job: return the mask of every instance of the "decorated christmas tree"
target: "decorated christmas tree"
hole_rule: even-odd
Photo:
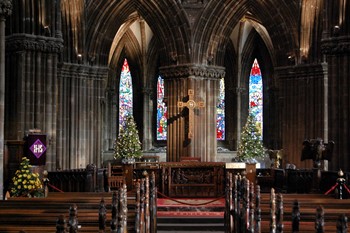
[[[261,134],[258,126],[253,115],[249,114],[247,121],[244,127],[241,135],[241,139],[238,150],[238,161],[245,162],[250,162],[252,163],[257,162],[256,159],[265,157],[266,153],[266,149],[264,147],[262,143]]]
[[[115,152],[114,154],[114,158],[119,159],[117,158],[126,159],[136,159],[142,157],[141,143],[139,139],[138,132],[136,125],[132,116],[127,116],[125,120],[123,126],[122,124],[119,130],[119,134],[115,142],[114,148]]]
[[[44,195],[42,183],[40,180],[39,175],[40,174],[32,172],[30,169],[32,167],[29,162],[31,160],[27,159],[29,158],[23,157],[19,168],[15,173],[14,177],[12,179],[13,182],[12,187],[10,191],[11,192],[11,196],[18,197],[43,197]]]

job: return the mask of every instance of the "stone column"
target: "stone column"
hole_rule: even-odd
[[[142,76],[143,82],[145,86],[142,87],[143,97],[143,130],[142,143],[142,147],[144,151],[151,149],[152,145],[152,115],[153,115],[152,111],[153,107],[152,96],[152,87],[147,86],[149,85],[147,81],[148,77],[147,72],[148,74],[147,57],[147,46],[146,29],[146,25],[144,20],[141,19],[139,20],[141,35],[142,67],[143,73],[142,71]]]
[[[8,0],[0,0],[0,165],[1,171],[4,171],[4,121],[5,121],[4,117],[5,105],[5,18],[10,15],[11,15],[12,11],[12,1]],[[3,172],[0,172],[0,199],[3,199],[4,194],[3,190],[4,182]]]
[[[143,138],[142,142],[143,150],[147,151],[147,150],[151,149],[152,145],[152,117],[151,119],[152,114],[152,110],[153,105],[151,95],[152,97],[152,89],[150,88],[145,88],[147,87],[143,88],[143,111],[144,115],[143,124]]]
[[[299,167],[312,168],[313,164],[311,160],[301,161],[302,142],[306,139],[322,138],[323,140],[327,139],[325,132],[327,121],[325,117],[327,114],[327,110],[325,107],[327,103],[325,98],[326,78],[327,71],[322,63],[317,64],[304,64],[296,66],[275,67],[275,74],[278,79],[279,84],[280,112],[281,127],[282,137],[281,137],[283,148],[283,163],[292,163]],[[329,140],[333,140],[331,137]]]
[[[241,133],[242,127],[241,122],[242,124],[242,106],[241,102],[242,100],[242,96],[246,90],[244,87],[237,87],[235,90],[236,95],[237,97],[236,96],[237,116],[236,126],[237,132],[237,142],[240,142],[241,138]]]
[[[57,18],[55,26],[56,27],[55,32],[55,37],[58,38],[62,38],[62,33],[61,29],[62,31],[61,10],[61,0],[56,0],[55,4],[56,12],[56,16]]]
[[[335,144],[332,161],[329,162],[329,170],[350,170],[350,159],[348,155],[350,151],[349,144],[350,130],[349,126],[350,102],[349,98],[350,92],[350,84],[349,79],[350,65],[350,5],[343,1],[336,1],[326,0],[324,3],[324,19],[322,45],[321,43],[322,53],[325,55],[328,66],[328,73],[326,85],[327,85],[327,100],[328,116],[327,120],[328,124],[328,140],[333,140]]]
[[[167,161],[179,161],[181,157],[200,157],[202,161],[216,161],[217,148],[216,131],[216,106],[219,93],[219,80],[224,77],[225,72],[223,67],[197,65],[195,64],[188,64],[184,65],[161,67],[160,70],[161,74],[164,79],[165,91],[165,99],[168,110],[168,117],[167,122],[168,126],[167,145]]]
[[[350,112],[349,108],[350,104],[349,98],[350,92],[349,74],[350,54],[350,36],[344,37],[340,39],[334,38],[328,40],[324,40],[324,46],[329,46],[328,49],[323,51],[327,54],[328,68],[329,69],[328,76],[328,126],[329,124],[328,133],[328,139],[335,141],[335,151],[333,151],[333,158],[330,164],[330,170],[340,169],[349,170],[350,166],[350,160],[348,156],[349,152],[349,139],[350,135],[349,124],[349,116]]]

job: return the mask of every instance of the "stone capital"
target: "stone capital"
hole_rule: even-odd
[[[7,51],[25,51],[29,50],[36,51],[52,53],[61,53],[63,50],[63,41],[64,40],[55,38],[38,36],[26,34],[14,34],[12,35],[7,37],[7,48],[6,46]]]
[[[12,1],[10,0],[0,0],[0,19],[3,19],[7,17],[12,14]]]
[[[105,80],[107,78],[108,68],[104,67],[98,67],[86,65],[77,64],[73,63],[63,63],[61,69],[61,78],[78,79],[76,78],[83,79],[101,81]]]
[[[322,46],[321,44],[322,53],[327,54],[339,54],[350,53],[350,36],[341,36],[339,37],[335,37],[329,38],[322,40]]]
[[[183,64],[185,65],[180,65],[166,66],[160,67],[160,72],[161,76],[165,79],[170,78],[185,78],[191,76],[197,77],[198,78],[215,79],[219,79],[224,78],[225,74],[225,68],[223,67],[215,66],[211,66],[192,64]]]

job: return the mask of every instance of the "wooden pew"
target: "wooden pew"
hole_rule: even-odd
[[[316,216],[316,211],[318,207],[322,207],[324,211],[324,232],[337,232],[336,229],[341,216],[349,215],[348,205],[350,207],[350,199],[341,200],[321,194],[280,194],[283,205],[278,205],[276,200],[272,202],[272,196],[277,196],[278,194],[256,192],[252,194],[253,185],[246,185],[248,183],[244,177],[234,176],[231,174],[227,174],[226,181],[226,200],[225,222],[226,232],[232,233],[243,232],[252,232],[245,228],[254,224],[259,225],[260,231],[255,230],[255,232],[279,232],[276,227],[283,227],[283,232],[292,232],[293,209],[296,199],[299,204],[300,215],[299,232],[315,232]],[[275,228],[275,231],[271,231],[272,224]],[[277,222],[280,217],[283,222]],[[279,210],[283,210],[281,216]]]
[[[78,209],[78,220],[82,232],[98,232],[98,218],[99,204],[102,198],[104,198],[107,208],[110,209],[112,201],[112,193],[76,193],[50,193],[49,197],[45,198],[12,198],[6,201],[0,201],[0,232],[17,232],[20,230],[24,230],[27,232],[55,232],[55,225],[57,220],[60,215],[64,215],[68,219],[70,206],[76,205]],[[135,215],[134,208],[136,201],[135,197],[129,196],[127,200],[129,210],[128,213],[128,218],[131,231],[134,224]],[[111,219],[110,210],[107,214],[107,219]]]
[[[102,199],[106,207],[106,228],[111,228],[112,224],[112,200],[113,196],[111,192],[72,192],[70,193],[49,193],[49,196],[45,198],[12,198],[0,201],[0,232],[18,232],[22,230],[28,233],[56,232],[56,221],[65,217],[68,222],[69,210],[72,206],[76,205],[77,209],[77,217],[81,232],[98,232],[100,227],[99,214],[101,206]],[[156,197],[156,187],[154,187],[154,174],[152,174],[150,183],[148,176],[142,180],[138,181],[137,190],[132,190],[128,192],[124,191],[125,202],[127,207],[126,216],[118,216],[119,222],[126,219],[126,227],[128,232],[140,232],[137,228],[143,229],[143,232],[155,233],[156,215],[155,209]],[[119,197],[118,202],[121,207],[122,197]]]

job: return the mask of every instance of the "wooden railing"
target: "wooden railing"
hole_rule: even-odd
[[[155,173],[155,182],[158,187],[158,191],[172,197],[179,196],[196,196],[200,195],[205,196],[223,196],[225,184],[224,174],[228,171],[237,174],[232,170],[225,169],[224,163],[182,162],[163,163],[144,161],[135,164],[132,171],[128,172],[133,176],[127,182],[143,178],[147,174]],[[274,188],[277,192],[290,193],[324,193],[328,190],[335,184],[338,177],[337,171],[300,170],[264,168],[265,169],[256,169],[256,182],[261,188],[262,193],[270,192],[270,188]],[[48,176],[49,180],[49,184],[57,188],[58,190],[50,188],[50,191],[56,191],[61,190],[65,192],[103,192],[109,190],[108,181],[108,176],[124,176],[123,167],[120,163],[116,165],[110,165],[105,168],[98,168],[94,165],[88,165],[86,169],[75,169],[60,171],[50,171]],[[344,177],[349,187],[349,172],[344,172]],[[345,193],[345,199],[349,196]]]
[[[96,165],[90,164],[84,169],[76,169],[64,170],[52,171],[48,172],[48,176],[50,187],[50,192],[57,192],[61,191],[66,192],[100,192],[107,191],[106,174],[106,169],[102,168],[98,169]]]
[[[224,195],[224,163],[198,162],[175,162],[171,163],[161,163],[160,166],[162,170],[161,175],[161,191],[166,195],[170,197],[216,197]]]

